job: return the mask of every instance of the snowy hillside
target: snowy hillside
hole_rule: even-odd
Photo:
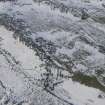
[[[0,0],[0,105],[105,105],[105,0]]]

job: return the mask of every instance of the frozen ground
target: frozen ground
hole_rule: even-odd
[[[0,105],[105,105],[105,1],[103,0],[17,0],[13,1],[5,0],[1,0],[0,3]]]

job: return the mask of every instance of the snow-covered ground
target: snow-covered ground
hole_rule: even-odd
[[[105,93],[98,86],[95,88],[86,86],[78,82],[73,82],[72,78],[68,79],[63,76],[72,76],[75,72],[79,71],[85,75],[92,76],[96,77],[99,83],[103,86],[105,86],[105,39],[105,4],[105,0],[17,0],[13,2],[7,1],[3,2],[0,1],[0,98],[1,102],[0,105],[14,105],[21,104],[23,105],[27,103],[27,105],[105,105]],[[53,82],[64,81],[54,87],[54,90],[48,90],[44,89],[42,78],[46,75],[44,73],[48,72],[48,70],[51,74],[51,78],[54,80],[47,84],[52,86]]]
[[[74,82],[71,80],[67,80],[69,81],[65,81],[63,85],[63,88],[69,93],[72,98],[72,101],[77,105],[87,105],[85,104],[92,105],[101,105],[99,104],[104,105],[105,103],[105,95],[101,93],[102,92],[97,89],[91,88],[84,85],[79,84],[81,83]],[[99,94],[103,95],[102,96],[102,98],[99,98]]]

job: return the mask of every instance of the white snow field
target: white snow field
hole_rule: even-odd
[[[0,105],[105,105],[105,0],[0,0]],[[83,77],[79,77],[78,72]],[[78,78],[75,81],[74,78]]]

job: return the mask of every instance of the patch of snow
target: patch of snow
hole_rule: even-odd
[[[84,85],[79,84],[81,83],[74,82],[70,79],[71,80],[68,80],[63,83],[63,87],[69,94],[72,98],[72,102],[77,105],[105,105],[105,97],[101,98],[97,97],[101,94],[103,93],[99,90],[94,88],[88,87]]]
[[[39,67],[42,63],[39,59],[39,57],[35,55],[35,52],[31,49],[27,47],[21,42],[18,41],[20,40],[15,40],[13,37],[13,32],[7,30],[3,27],[0,27],[0,37],[2,37],[2,39],[3,39],[1,43],[2,43],[2,46],[0,46],[8,51],[20,62],[24,69],[34,69],[34,67]]]

